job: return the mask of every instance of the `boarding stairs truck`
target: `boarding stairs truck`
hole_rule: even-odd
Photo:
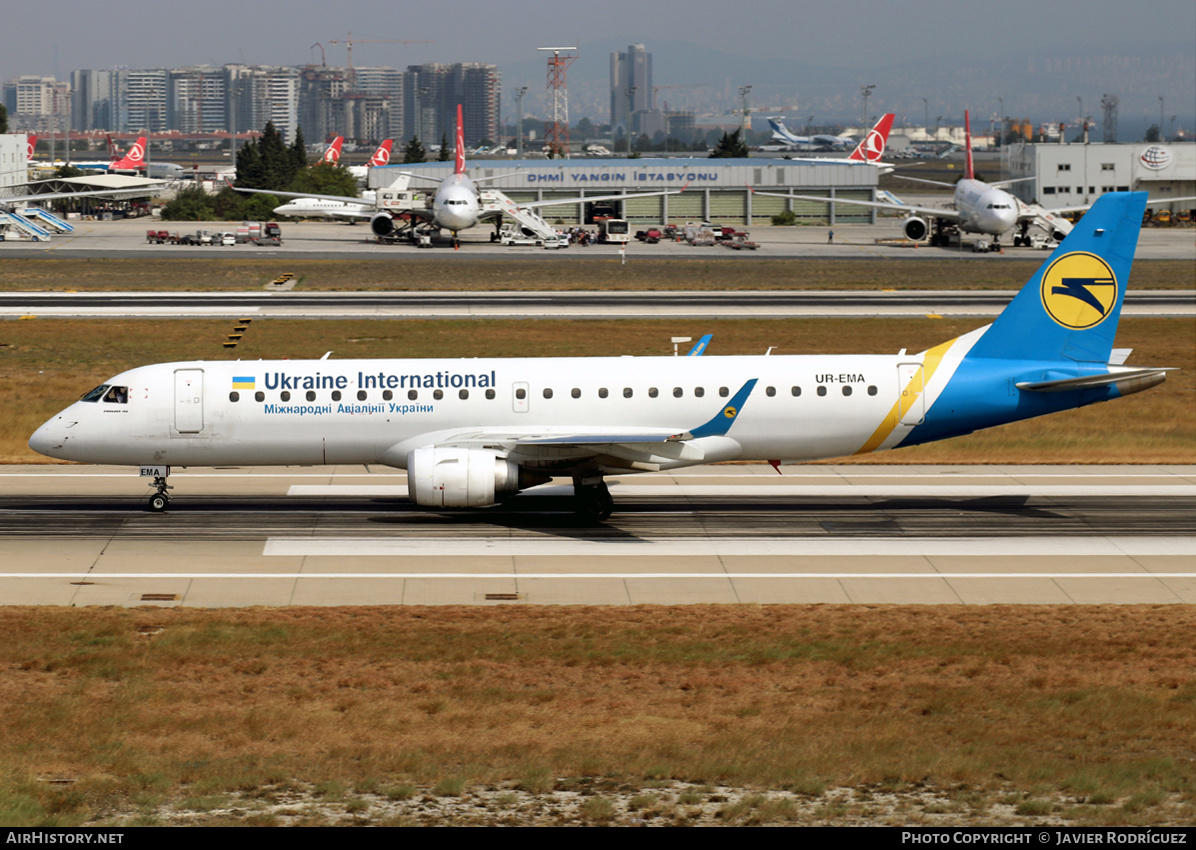
[[[10,232],[14,232],[21,238],[28,238],[33,241],[42,242],[51,241],[51,233],[46,229],[14,212],[1,212],[0,217],[0,223],[5,229],[4,237],[8,238]]]
[[[479,196],[482,215],[497,211],[517,222],[526,234],[535,238],[546,246],[551,242],[555,248],[559,241],[559,234],[548,222],[532,210],[520,207],[501,191],[495,188],[487,188],[480,191]]]
[[[40,207],[30,207],[23,210],[23,216],[28,219],[33,219],[40,220],[47,228],[60,233],[69,233],[74,232],[75,227],[60,217]]]

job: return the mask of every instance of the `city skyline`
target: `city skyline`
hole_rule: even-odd
[[[1196,42],[1167,40],[1167,34],[1196,32],[1196,6],[1185,0],[1159,0],[1147,16],[1112,0],[1061,0],[1048,4],[1011,0],[996,14],[962,15],[957,5],[933,0],[899,11],[869,0],[852,0],[812,7],[758,0],[736,7],[735,15],[706,0],[645,6],[614,0],[601,10],[561,8],[536,0],[520,3],[518,16],[486,4],[464,3],[465,14],[397,14],[417,7],[362,0],[341,5],[334,26],[311,0],[264,0],[250,7],[218,0],[203,5],[201,18],[177,0],[123,0],[97,19],[93,4],[62,0],[51,23],[28,3],[5,12],[8,30],[19,34],[0,56],[0,80],[28,74],[67,80],[75,69],[182,67],[192,65],[346,65],[348,31],[353,31],[355,66],[406,68],[413,64],[475,62],[496,64],[503,80],[502,115],[514,113],[513,90],[527,84],[526,113],[545,115],[544,57],[535,48],[579,44],[578,59],[569,72],[570,118],[608,121],[610,54],[640,43],[655,56],[654,81],[673,108],[734,109],[738,85],[753,85],[752,107],[792,107],[825,122],[845,122],[859,115],[859,85],[881,82],[871,104],[919,124],[941,115],[957,118],[967,104],[986,117],[1002,104],[1007,115],[1042,120],[1075,119],[1077,98],[1096,117],[1102,93],[1119,94],[1127,128],[1158,115],[1158,96],[1165,98],[1165,124],[1173,114],[1190,131],[1196,107]],[[165,27],[164,21],[194,21]]]

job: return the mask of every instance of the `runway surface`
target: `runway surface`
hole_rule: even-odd
[[[83,466],[5,467],[0,473],[0,601],[5,604],[246,606],[250,605],[806,603],[1196,603],[1196,467],[924,467],[818,466],[784,467],[780,477],[768,466],[731,465],[611,480],[618,512],[604,524],[585,524],[572,513],[568,487],[537,488],[499,508],[450,514],[420,509],[406,501],[405,477],[400,471],[376,468],[183,470],[172,475],[175,500],[165,515],[145,512],[146,483],[129,470]]]
[[[988,317],[997,315],[1017,293],[1010,291],[912,291],[890,292],[842,291],[752,291],[680,292],[526,292],[194,293],[0,293],[0,316],[195,318],[241,316],[288,318],[661,318],[790,318],[844,316],[910,317],[933,315],[948,317]],[[1196,317],[1196,290],[1180,291],[1132,291],[1126,294],[1123,316]]]

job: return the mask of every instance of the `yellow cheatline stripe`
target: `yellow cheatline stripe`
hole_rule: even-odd
[[[926,352],[923,361],[923,368],[920,373],[921,387],[915,387],[916,377],[911,379],[908,385],[904,388],[903,395],[913,391],[915,401],[918,394],[924,391],[948,350],[958,341],[957,337],[931,349]],[[901,395],[897,401],[868,440],[855,454],[863,454],[875,451],[891,434],[899,422],[899,409]]]

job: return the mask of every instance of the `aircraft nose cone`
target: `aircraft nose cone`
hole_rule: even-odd
[[[61,416],[56,416],[39,427],[29,439],[28,444],[31,449],[40,454],[51,457],[58,457],[61,450],[64,446],[66,441],[66,429]]]

